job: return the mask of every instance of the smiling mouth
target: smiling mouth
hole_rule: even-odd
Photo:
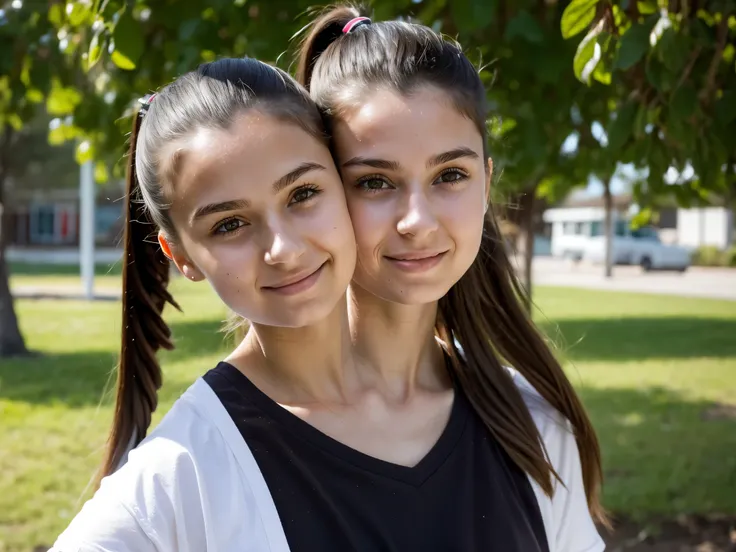
[[[327,263],[325,262],[312,272],[298,276],[298,277],[273,286],[264,286],[261,288],[267,291],[285,295],[293,295],[310,289],[316,282],[319,278],[324,268]]]
[[[430,269],[438,265],[447,253],[447,250],[439,253],[429,253],[425,254],[419,253],[415,254],[401,255],[396,257],[388,256],[384,257],[390,261],[392,265],[406,272],[422,272]]]

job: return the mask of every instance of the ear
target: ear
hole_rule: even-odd
[[[489,157],[487,161],[488,169],[487,168],[485,187],[485,197],[486,211],[490,203],[490,194],[491,182],[493,174],[493,160]]]
[[[158,236],[158,241],[164,254],[177,268],[187,279],[194,281],[201,281],[205,279],[204,275],[184,253],[182,249],[178,247],[167,238],[163,232],[159,231]]]

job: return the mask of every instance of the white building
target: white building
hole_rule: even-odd
[[[703,246],[713,246],[719,249],[724,250],[734,245],[734,235],[736,231],[734,224],[734,211],[719,207],[708,207],[705,208],[677,209],[677,241],[679,245],[691,248]]]

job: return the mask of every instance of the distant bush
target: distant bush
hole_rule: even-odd
[[[733,246],[727,250],[724,255],[725,266],[736,267],[736,246]]]
[[[714,246],[702,246],[693,251],[692,257],[692,264],[698,266],[736,266],[736,247],[732,247],[728,250],[724,251]]]

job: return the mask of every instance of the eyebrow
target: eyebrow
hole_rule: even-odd
[[[427,165],[426,163],[427,168],[432,168],[457,159],[466,158],[476,159],[480,156],[473,150],[463,146],[448,151],[434,156],[428,160]]]
[[[214,214],[248,208],[250,204],[247,200],[239,199],[209,204],[198,208],[191,217],[190,222],[192,224],[199,219]],[[296,168],[274,182],[272,186],[274,193],[278,193],[295,182],[306,173],[315,170],[326,170],[324,166],[313,162],[305,162]]]
[[[274,193],[278,193],[292,184],[307,173],[316,170],[326,170],[324,166],[314,162],[304,162],[299,166],[274,182],[273,187]]]
[[[366,166],[379,169],[398,171],[400,167],[400,163],[383,159],[359,157],[354,157],[342,164],[343,168],[354,166]]]
[[[229,211],[233,211],[246,208],[249,206],[249,201],[241,199],[239,200],[233,200],[210,204],[200,207],[195,211],[190,220],[191,225],[199,219],[206,217],[210,215]]]
[[[436,155],[430,158],[426,164],[426,168],[432,168],[457,159],[464,158],[469,158],[476,159],[480,156],[470,148],[462,146]],[[376,158],[354,157],[342,164],[343,168],[354,166],[368,166],[373,168],[396,171],[400,169],[401,166],[399,162]]]

